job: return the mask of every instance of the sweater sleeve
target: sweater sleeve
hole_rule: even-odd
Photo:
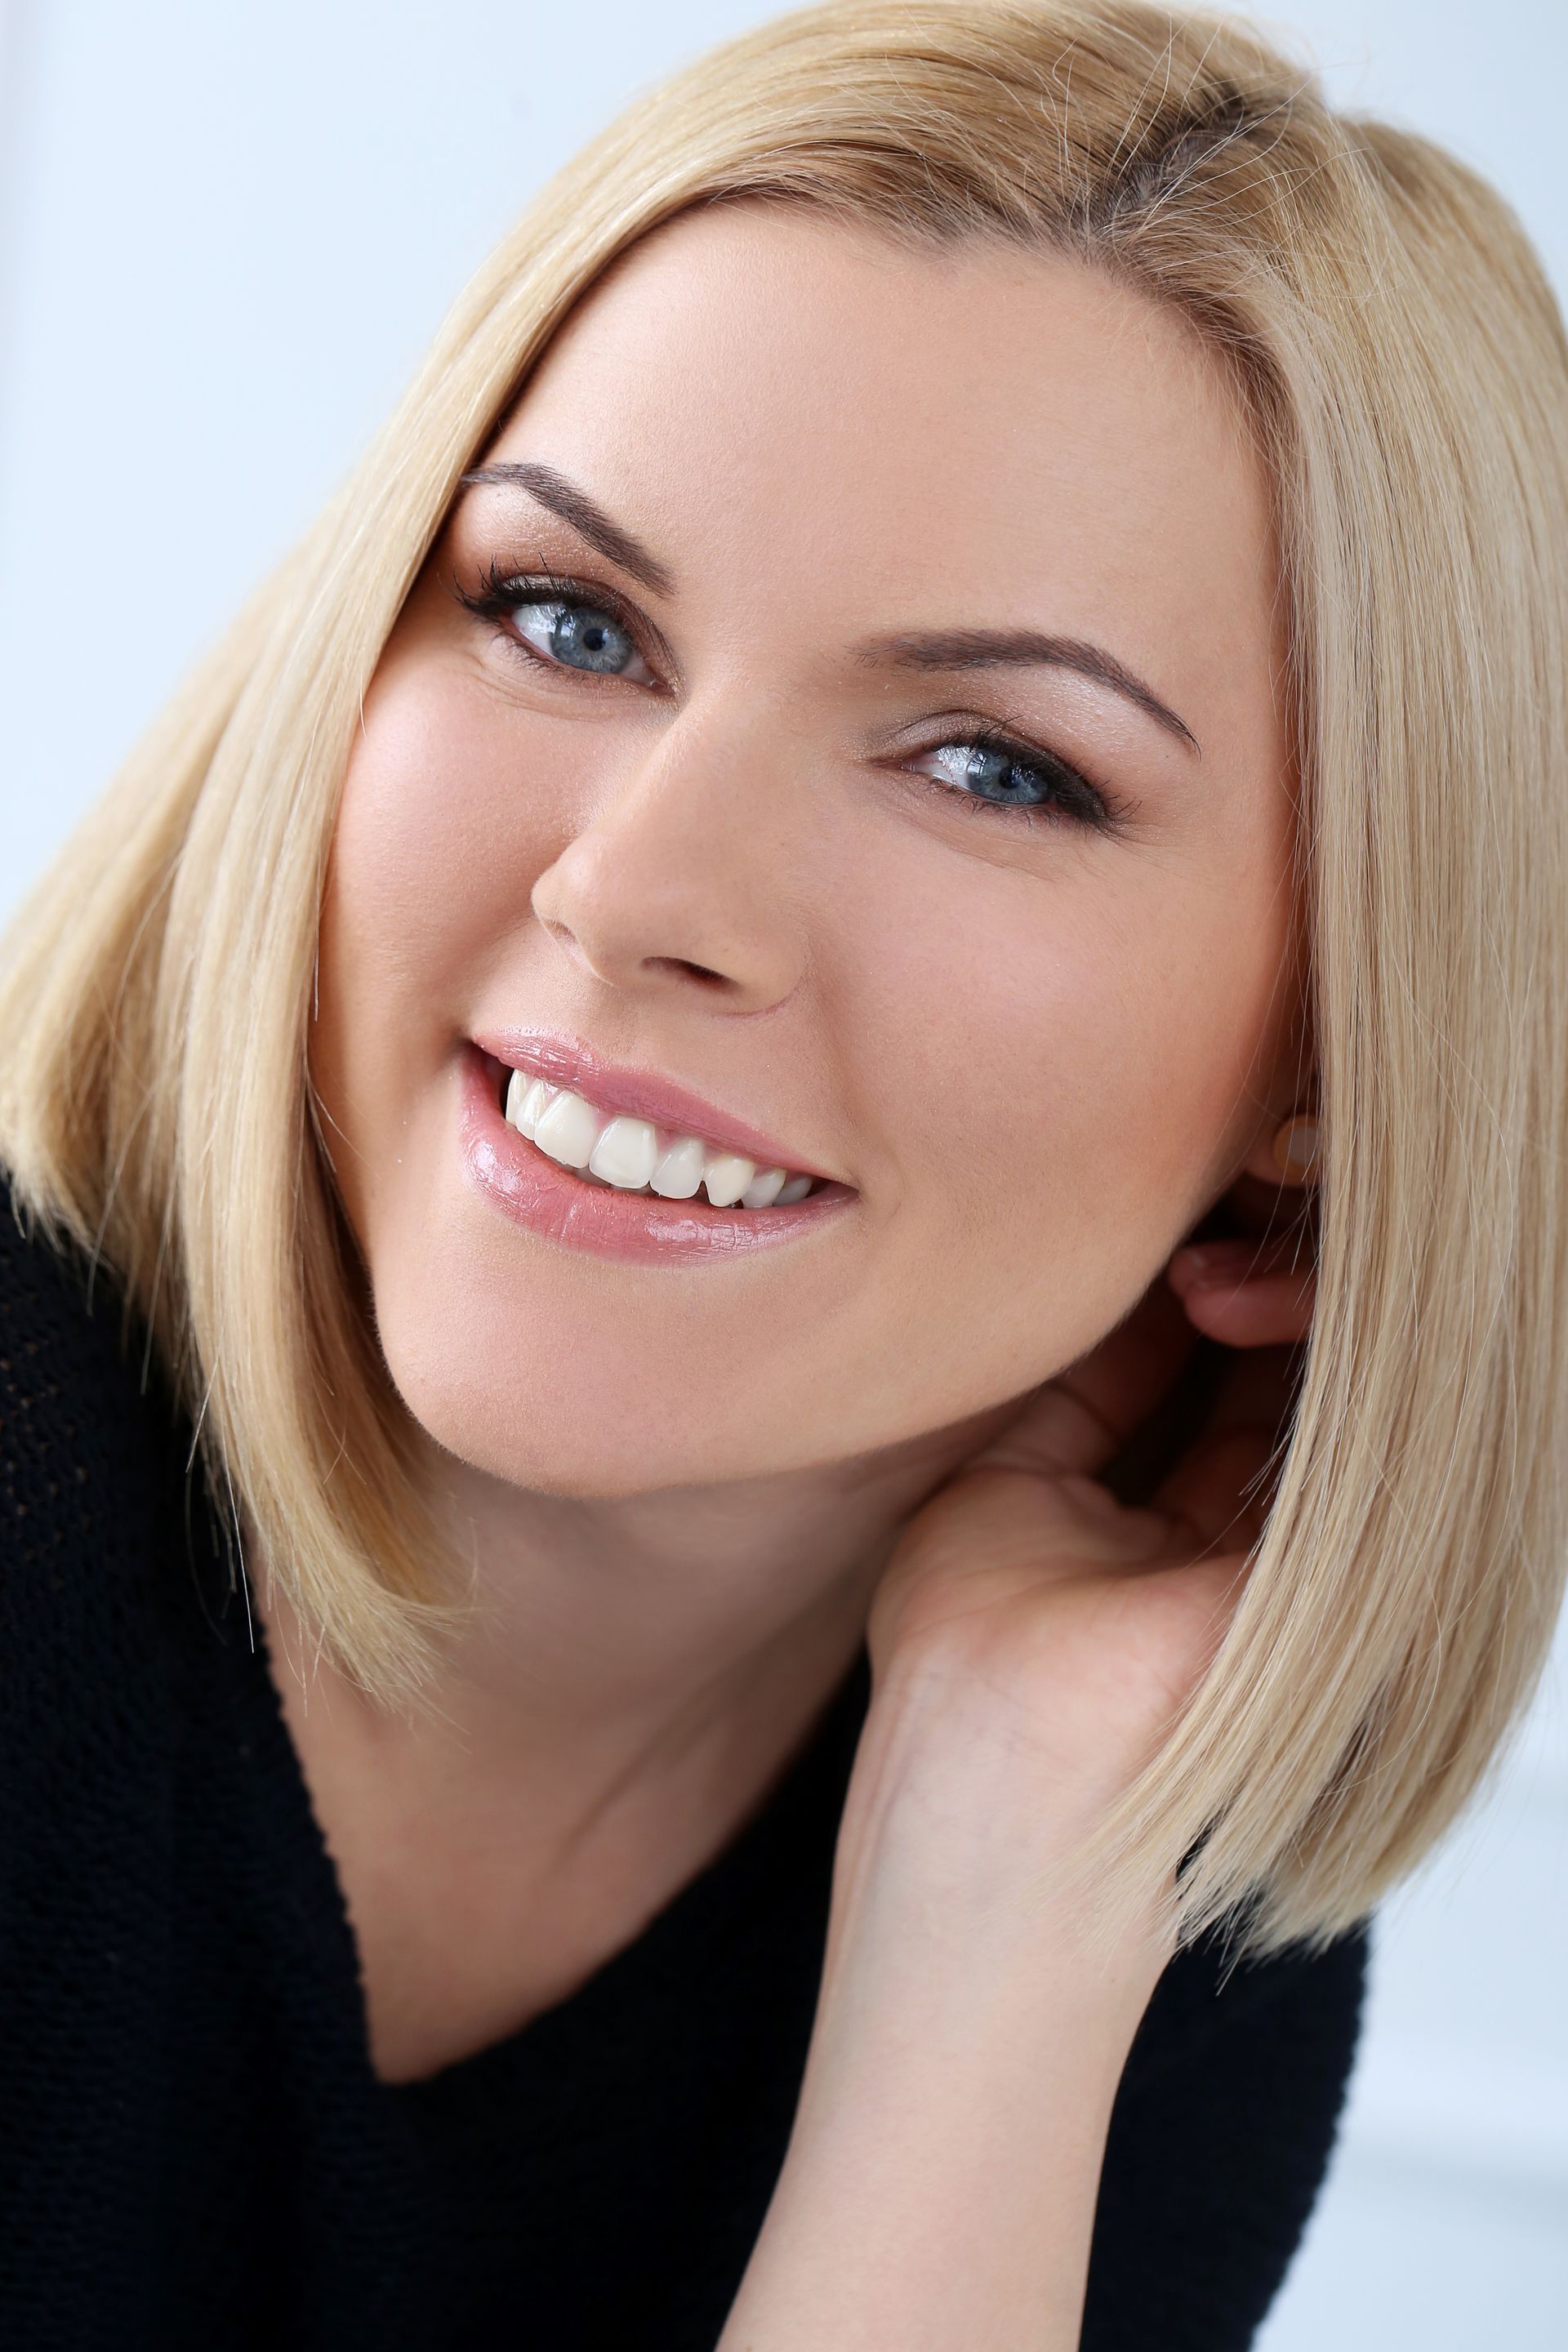
[[[1182,1954],[1165,1972],[1131,2052],[1110,2124],[1091,2253],[1081,2352],[1245,2352],[1284,2278],[1328,2169],[1351,2074],[1361,2021],[1369,1943],[1364,1927],[1317,1955],[1298,1950],[1226,1972],[1222,1950],[1211,1941]]]

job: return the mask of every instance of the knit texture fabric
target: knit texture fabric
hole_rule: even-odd
[[[497,2345],[548,2352],[712,2352],[763,2218],[798,2097],[825,1948],[834,1841],[871,1681],[864,1648],[811,1738],[730,1845],[576,1992],[509,2038],[420,2082],[387,2086],[372,2072],[354,1934],[245,1596],[190,1458],[194,1439],[110,1276],[22,1236],[0,1178],[0,2343],[19,2352],[441,2352]],[[1084,2352],[1237,2352],[1250,2342],[1297,2245],[1328,2163],[1358,2032],[1367,1946],[1359,1933],[1316,1958],[1295,1955],[1227,1970],[1213,1944],[1182,1954],[1164,1974],[1131,2050],[1110,2128],[1091,2263]]]

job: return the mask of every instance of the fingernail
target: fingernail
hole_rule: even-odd
[[[1169,1269],[1173,1281],[1191,1289],[1211,1282],[1227,1282],[1245,1273],[1257,1254],[1255,1245],[1247,1242],[1222,1242],[1186,1245],[1175,1252]]]

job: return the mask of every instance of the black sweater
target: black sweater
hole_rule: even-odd
[[[800,2084],[823,1956],[834,1838],[870,1681],[864,1649],[809,1742],[727,1848],[575,1993],[496,2045],[412,2084],[384,2085],[372,2072],[353,1929],[243,1591],[230,1592],[224,1542],[188,1462],[192,1438],[140,1343],[123,1351],[113,1282],[21,1237],[0,1180],[0,2342],[11,2352],[436,2352],[497,2346],[548,2352],[713,2352],[777,2177]],[[1357,2033],[1366,1947],[1358,1935],[1327,1953],[1231,1970],[1202,1946],[1168,1969],[1131,2050],[1110,2130],[1094,2240],[1084,2344],[1089,2352],[1229,2352],[1248,2343],[1289,2261],[1325,2169]]]

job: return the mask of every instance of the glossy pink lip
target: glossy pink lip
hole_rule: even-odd
[[[717,1209],[701,1198],[680,1202],[590,1184],[542,1152],[506,1121],[500,1104],[500,1060],[470,1043],[462,1055],[459,1145],[468,1181],[511,1221],[551,1240],[602,1256],[644,1263],[723,1262],[812,1234],[859,1197],[856,1190],[833,1181],[798,1202],[763,1210]]]
[[[645,1118],[659,1129],[689,1136],[754,1160],[760,1169],[779,1165],[793,1174],[805,1174],[829,1181],[842,1181],[662,1075],[611,1065],[575,1036],[542,1030],[499,1029],[479,1034],[473,1042],[497,1061],[577,1094],[597,1109]]]

